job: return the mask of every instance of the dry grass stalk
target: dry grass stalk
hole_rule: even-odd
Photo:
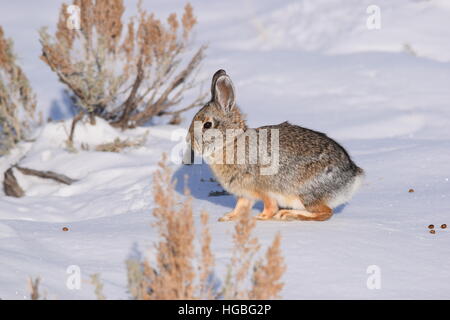
[[[28,280],[28,284],[30,295],[30,299],[33,300],[39,300],[39,299],[41,296],[39,291],[40,279],[39,277],[38,277],[34,279],[30,277]]]
[[[251,217],[250,212],[248,212],[240,216],[235,226],[235,231],[233,235],[233,240],[234,244],[229,273],[231,273],[232,277],[228,276],[226,285],[224,289],[224,297],[227,299],[248,299],[248,292],[246,288],[246,281],[248,278],[252,266],[253,258],[260,248],[257,238],[252,236],[252,232],[256,225],[256,221]]]
[[[138,299],[215,299],[221,297],[227,299],[272,299],[278,297],[283,285],[280,280],[284,270],[283,261],[280,251],[280,236],[276,237],[272,245],[267,252],[265,261],[260,260],[255,266],[253,259],[260,247],[257,238],[251,235],[256,223],[249,214],[242,216],[236,225],[234,236],[234,245],[230,270],[221,295],[217,294],[217,289],[213,288],[214,262],[214,256],[211,250],[211,236],[208,225],[208,215],[205,211],[201,213],[202,232],[200,238],[200,256],[196,259],[195,252],[195,229],[190,197],[181,203],[174,190],[174,184],[171,179],[171,171],[163,160],[160,164],[160,169],[154,175],[154,189],[155,207],[152,213],[156,219],[155,227],[158,231],[160,240],[155,247],[156,262],[152,264],[148,261],[127,260],[129,290],[133,298]],[[251,281],[251,288],[247,289],[246,283]],[[251,270],[255,270],[251,277]]]
[[[22,70],[16,62],[16,57],[13,51],[13,44],[12,40],[5,38],[4,31],[0,25],[0,155],[6,153],[17,143],[25,138],[35,118],[36,104],[36,99],[34,94],[31,89],[28,79]]]
[[[103,284],[100,279],[100,275],[97,273],[92,275],[91,274],[90,281],[91,279],[91,283],[95,288],[95,293],[97,300],[105,300],[106,298],[104,294],[103,293]]]
[[[128,288],[129,292],[132,298],[138,300],[143,300],[147,295],[147,291],[144,285],[147,281],[144,281],[144,272],[143,263],[137,259],[131,258],[126,261]]]
[[[149,289],[145,292],[144,299],[193,299],[195,292],[195,273],[193,261],[195,255],[194,250],[194,245],[195,231],[193,227],[194,222],[190,198],[180,206],[177,203],[177,198],[171,176],[171,171],[164,163],[160,163],[160,170],[155,173],[153,191],[154,193],[155,205],[153,212],[156,221],[154,225],[158,231],[160,240],[156,245],[156,261],[155,266],[151,265],[148,261],[144,261],[144,272],[146,284],[144,287]]]
[[[205,95],[201,93],[187,106],[178,110],[172,109],[181,102],[185,92],[196,87],[195,75],[204,56],[205,46],[200,47],[191,58],[185,61],[193,27],[197,24],[191,5],[187,4],[180,20],[175,14],[171,14],[165,23],[148,13],[139,4],[137,16],[132,17],[128,24],[124,24],[122,19],[125,8],[122,0],[107,1],[103,0],[76,0],[72,3],[80,7],[81,30],[69,29],[66,24],[68,16],[66,3],[62,6],[55,35],[52,37],[44,27],[40,32],[40,39],[42,46],[42,59],[58,76],[60,81],[66,85],[75,97],[76,104],[84,114],[102,117],[115,126],[124,129],[142,125],[155,116],[171,114],[174,122],[178,121],[180,113],[203,103]]]
[[[97,146],[96,146],[95,150],[97,151],[104,152],[120,152],[124,150],[126,148],[135,147],[133,148],[139,147],[144,145],[147,139],[147,135],[144,136],[135,140],[128,140],[130,139],[121,140],[120,138],[116,138],[113,142],[101,144]]]
[[[200,246],[201,244],[201,260],[198,267],[199,271],[199,294],[202,298],[207,299],[213,299],[215,295],[214,291],[212,278],[214,274],[214,265],[215,261],[214,256],[211,250],[211,243],[212,239],[210,231],[208,225],[209,216],[206,211],[202,211],[201,216],[202,229]]]
[[[256,300],[263,300],[280,298],[279,294],[281,291],[284,285],[280,280],[286,269],[281,252],[281,237],[278,233],[272,244],[267,250],[265,258],[265,261],[262,260],[255,264],[252,279],[252,286],[248,298]]]

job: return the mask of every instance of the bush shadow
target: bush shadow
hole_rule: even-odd
[[[67,90],[61,90],[61,98],[52,101],[51,103],[50,110],[48,115],[53,121],[57,121],[70,119],[74,117],[77,112],[77,108],[69,94]]]

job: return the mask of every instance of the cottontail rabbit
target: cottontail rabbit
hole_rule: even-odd
[[[353,162],[344,148],[324,134],[285,122],[280,124],[251,129],[247,127],[245,120],[235,102],[235,91],[231,80],[224,70],[219,70],[212,76],[211,99],[194,117],[190,127],[188,139],[196,153],[202,154],[207,160],[217,179],[227,191],[238,197],[235,209],[219,219],[221,221],[233,220],[239,215],[250,210],[256,200],[262,200],[265,208],[256,218],[263,220],[271,219],[288,220],[310,220],[321,221],[329,219],[333,213],[332,209],[350,200],[363,181],[364,171]],[[255,152],[263,144],[267,144],[267,153],[276,164],[276,170],[271,173],[263,173],[262,169],[269,167],[254,161]],[[246,141],[256,137],[258,146],[254,148]],[[244,141],[244,151],[239,146],[238,141]],[[234,135],[227,135],[230,130]],[[212,136],[209,132],[216,132]]]

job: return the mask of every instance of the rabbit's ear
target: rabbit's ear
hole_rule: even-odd
[[[216,72],[213,78],[213,101],[217,103],[224,111],[229,112],[234,108],[235,104],[235,92],[233,84],[231,80],[224,70],[220,70]]]
[[[225,70],[221,69],[217,71],[216,71],[212,78],[211,91],[211,95],[212,99],[210,100],[215,100],[215,88],[217,80],[220,76],[225,75],[227,75],[226,74]]]

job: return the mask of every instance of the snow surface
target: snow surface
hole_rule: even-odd
[[[268,246],[277,231],[282,233],[283,251],[288,266],[282,297],[288,299],[335,299],[450,298],[450,230],[437,230],[435,235],[428,233],[427,225],[450,224],[450,41],[450,0],[379,0],[375,2],[381,9],[381,30],[366,29],[367,7],[375,1],[349,0],[255,1],[192,1],[199,21],[195,42],[210,44],[200,76],[207,86],[213,71],[225,68],[234,81],[239,103],[251,126],[277,123],[287,120],[328,134],[346,147],[358,165],[365,169],[368,177],[359,193],[328,222],[258,222],[256,232],[263,246]],[[56,23],[59,1],[2,2],[0,10],[0,21],[7,35],[14,38],[16,50],[38,96],[40,110],[60,121],[48,124],[36,133],[36,142],[20,144],[8,157],[0,158],[0,172],[19,159],[23,166],[65,173],[79,181],[69,187],[16,173],[27,194],[26,198],[16,199],[0,195],[0,299],[27,299],[26,278],[40,275],[49,298],[64,299],[94,298],[93,288],[88,282],[90,274],[101,273],[107,298],[127,298],[124,260],[136,250],[144,254],[156,238],[151,226],[151,177],[162,152],[170,152],[180,143],[173,138],[190,123],[191,112],[179,127],[160,125],[120,133],[100,120],[95,128],[85,123],[77,128],[76,143],[89,145],[91,151],[67,152],[64,147],[70,122],[61,86],[55,77],[39,59],[38,27]],[[235,204],[232,196],[208,197],[209,192],[222,189],[214,182],[204,182],[212,175],[206,165],[182,166],[171,164],[179,181],[188,173],[196,215],[204,208],[210,213],[217,275],[223,276],[229,261],[233,224],[215,221]],[[139,137],[149,131],[145,146],[118,153],[93,152],[95,145],[121,138]],[[182,9],[184,1],[155,0],[143,4],[159,15]],[[66,268],[71,265],[80,266],[83,278],[81,290],[68,290]],[[381,269],[381,290],[368,290],[366,269],[373,264]],[[126,1],[131,9],[136,1]],[[177,184],[177,190],[182,193],[183,185]],[[254,208],[255,215],[261,208],[260,204]],[[62,232],[64,225],[71,231]]]

